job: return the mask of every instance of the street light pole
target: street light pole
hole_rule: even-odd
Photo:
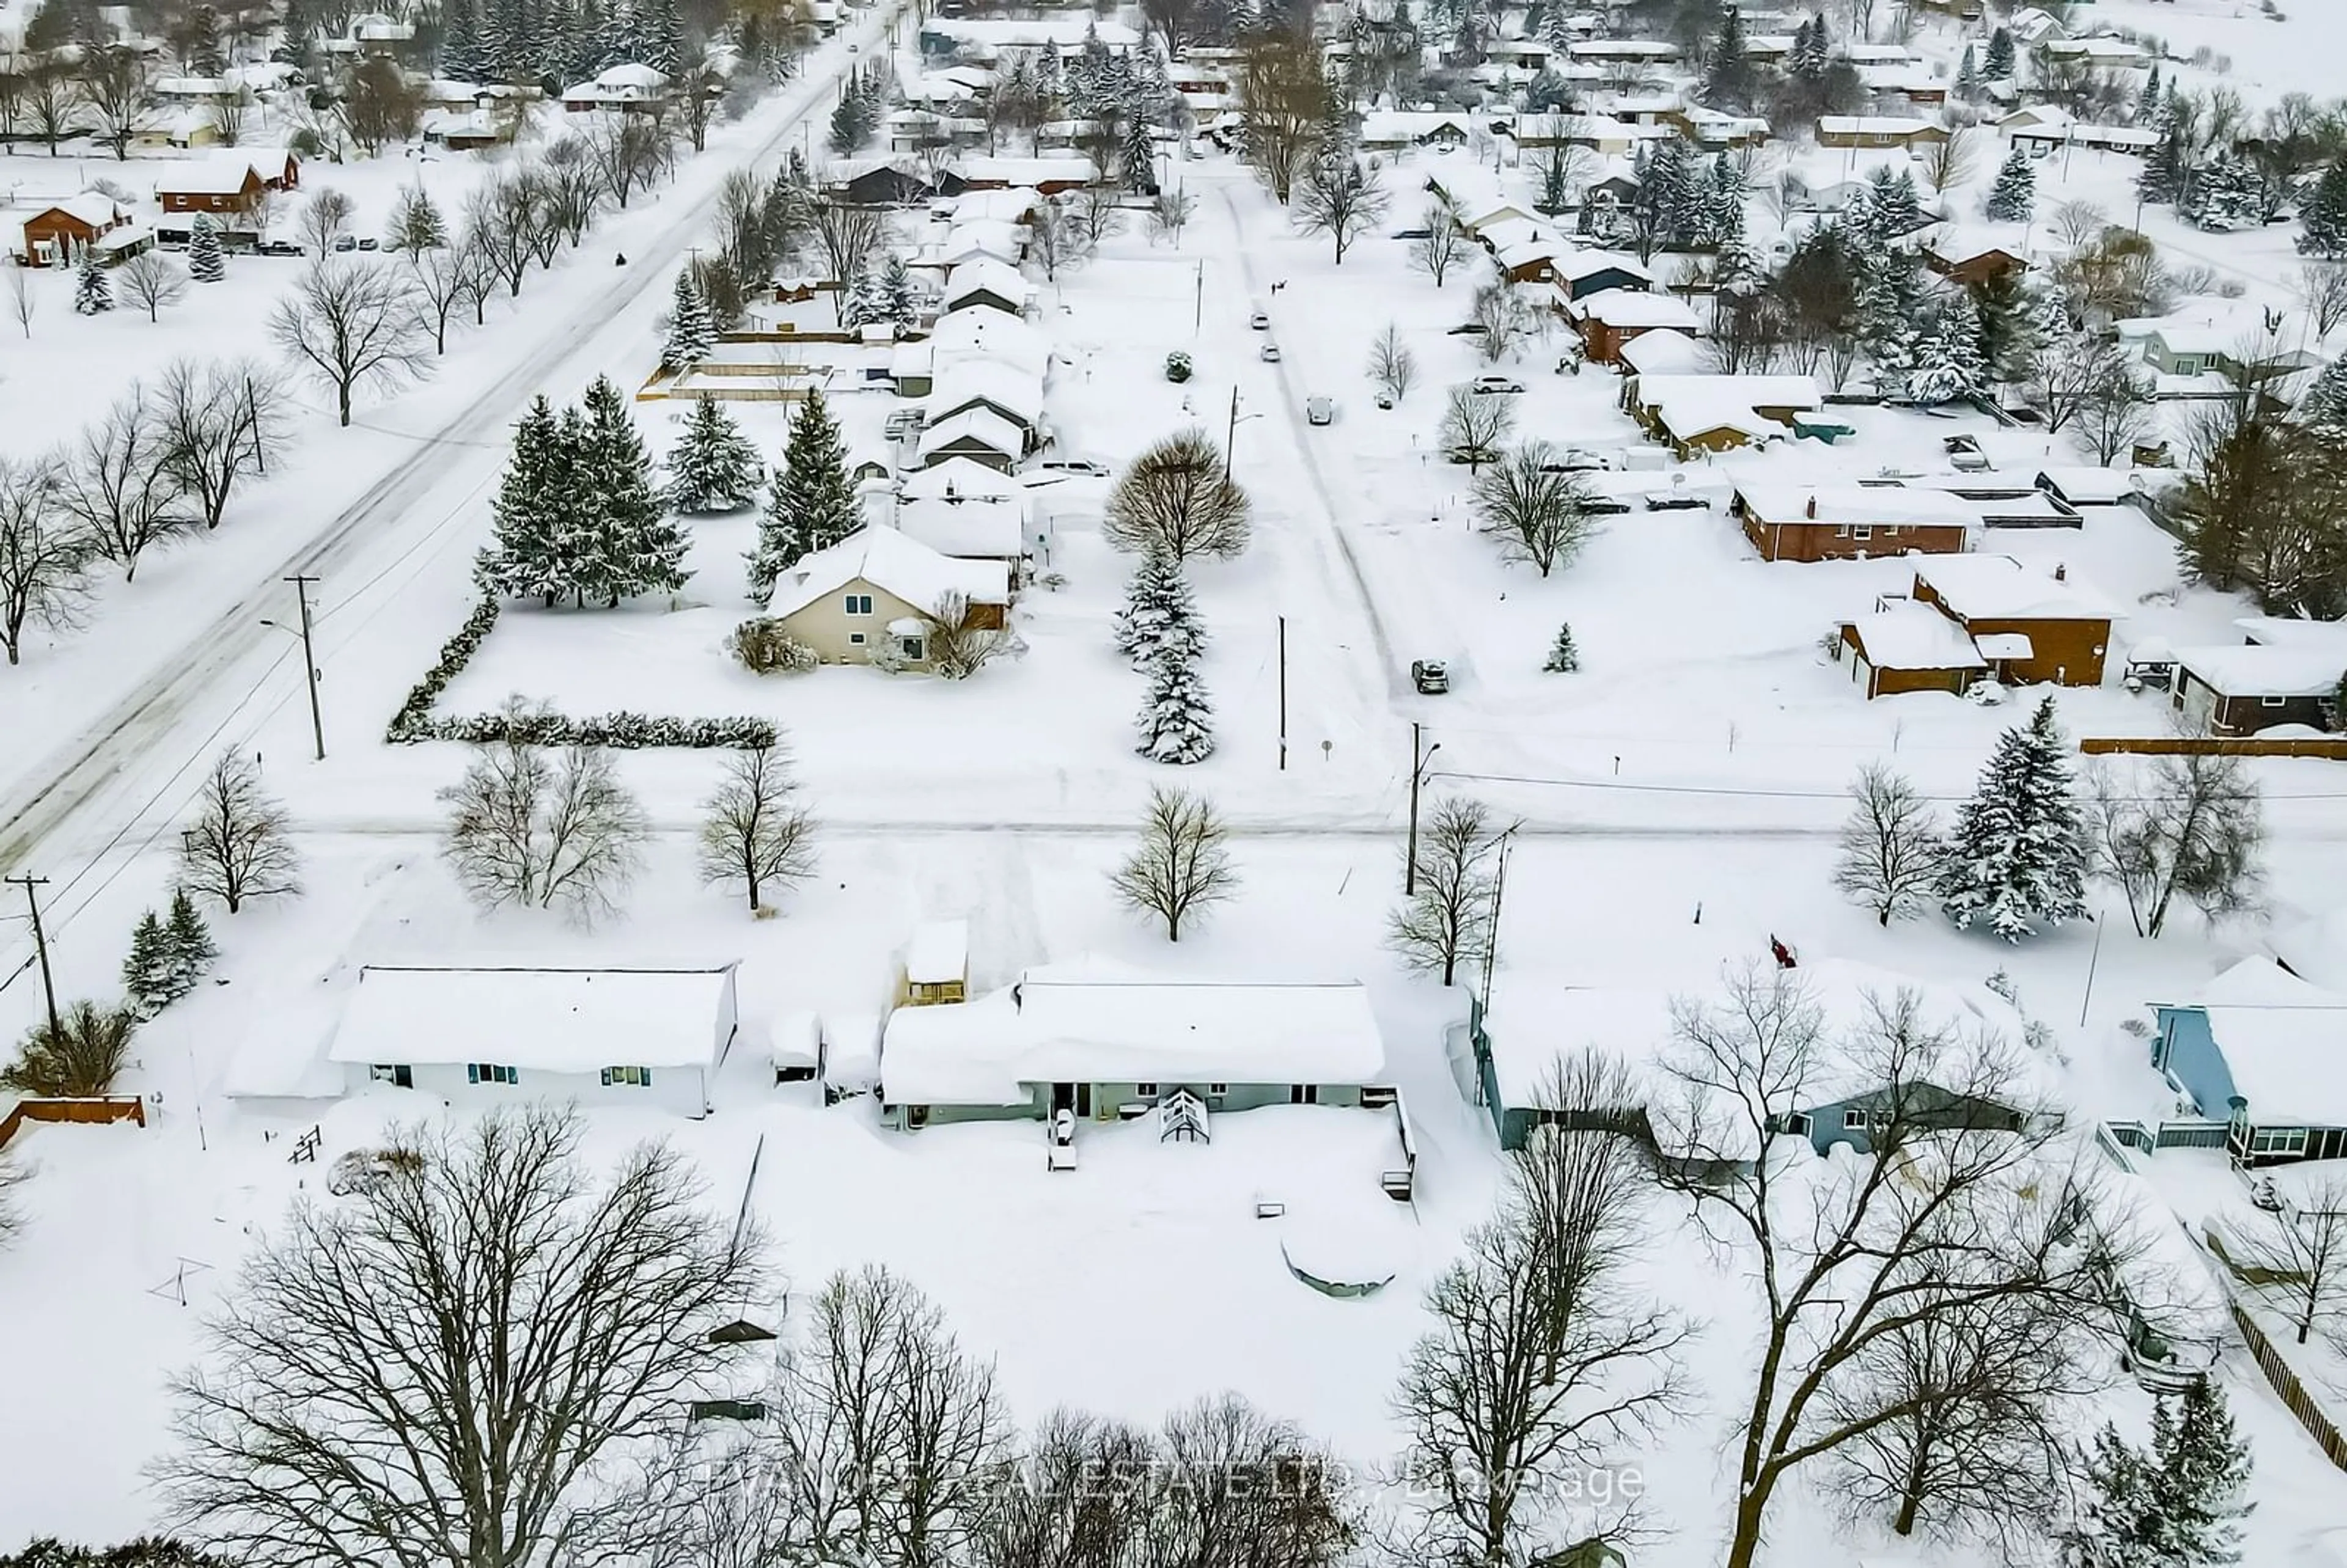
[[[1238,390],[1235,383],[1232,390],[1226,430],[1225,451],[1225,464],[1223,477],[1225,483],[1230,481],[1232,470],[1232,456],[1235,445],[1235,426],[1238,415]]]
[[[1422,723],[1412,721],[1412,765],[1409,793],[1409,815],[1406,854],[1405,897],[1415,897],[1416,853],[1418,847],[1420,788],[1425,771],[1435,753],[1440,751],[1440,743],[1436,743],[1421,753]]]
[[[311,609],[307,598],[306,588],[320,579],[307,575],[294,574],[282,579],[296,585],[300,613],[299,633],[302,647],[310,707],[313,720],[314,760],[323,761],[325,755],[323,736],[323,725],[318,688],[318,671],[314,656]]]

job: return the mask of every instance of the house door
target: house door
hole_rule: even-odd
[[[1317,1102],[1317,1086],[1310,1084],[1291,1085],[1291,1103],[1301,1104],[1314,1104]]]
[[[1075,1103],[1075,1085],[1069,1083],[1054,1083],[1051,1088],[1051,1111],[1053,1115],[1063,1110],[1072,1111]]]

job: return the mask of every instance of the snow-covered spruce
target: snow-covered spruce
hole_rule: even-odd
[[[477,562],[476,577],[488,593],[513,598],[538,598],[549,608],[567,593],[577,602],[616,606],[623,597],[677,590],[684,581],[685,536],[663,507],[651,480],[651,460],[619,390],[607,377],[599,377],[587,395],[585,409],[568,409],[559,420],[542,395],[516,428],[513,453],[493,507],[495,540]]]
[[[1943,910],[1960,929],[1982,923],[2010,942],[2085,913],[2084,886],[2089,856],[2063,736],[2055,722],[2053,699],[2047,696],[2026,723],[2001,735],[1972,799],[1963,806],[1946,850],[1940,887]]]
[[[776,578],[804,557],[839,542],[861,526],[862,517],[846,475],[844,443],[820,391],[812,389],[792,420],[783,471],[775,477],[756,547],[748,556],[749,597],[762,609],[770,600]]]
[[[693,515],[734,511],[749,504],[764,478],[764,467],[755,448],[720,404],[711,399],[695,400],[677,446],[669,454],[666,465],[671,477],[666,495],[671,507],[680,514]]]
[[[2034,169],[2026,149],[2016,143],[1998,173],[1983,204],[1985,216],[1994,221],[2028,222],[2033,215],[2034,197]]]
[[[1162,554],[1144,555],[1128,584],[1126,600],[1112,619],[1116,647],[1131,658],[1136,667],[1146,669],[1162,651],[1175,649],[1185,658],[1194,659],[1204,651],[1207,635],[1194,597],[1180,562]]]
[[[1204,761],[1212,754],[1216,745],[1211,725],[1212,707],[1194,658],[1176,646],[1163,647],[1148,666],[1149,690],[1136,720],[1139,737],[1135,751],[1153,761],[1184,766]]]
[[[94,246],[85,245],[80,248],[77,269],[76,292],[73,308],[77,314],[92,315],[110,311],[114,305],[111,282]]]
[[[716,331],[707,302],[689,269],[680,271],[675,279],[668,324],[661,353],[661,366],[672,372],[682,372],[706,358],[715,344]]]
[[[1576,672],[1580,668],[1576,645],[1569,623],[1561,624],[1542,669],[1545,672]]]
[[[197,213],[191,220],[190,232],[189,272],[192,281],[208,283],[224,281],[226,271],[219,225],[208,213]]]

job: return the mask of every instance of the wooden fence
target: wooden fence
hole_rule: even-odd
[[[2229,738],[2209,737],[2149,736],[2144,737],[2083,737],[2078,743],[2082,753],[2091,755],[2120,753],[2138,755],[2222,755],[2347,760],[2347,736],[2262,739],[2255,736]]]
[[[145,1127],[147,1120],[143,1101],[137,1096],[105,1096],[82,1099],[25,1098],[15,1101],[0,1117],[0,1147],[5,1147],[26,1122],[58,1123],[108,1123],[126,1120]]]
[[[2347,1471],[2347,1437],[2315,1400],[2250,1315],[2237,1302],[2230,1305],[2233,1317],[2261,1371],[2279,1397],[2336,1468]]]

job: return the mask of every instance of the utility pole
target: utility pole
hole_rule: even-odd
[[[322,762],[325,756],[318,686],[318,672],[313,652],[312,615],[305,589],[320,579],[307,575],[295,574],[282,579],[296,586],[300,610],[300,634],[302,646],[310,706],[313,720],[314,759]]]
[[[49,883],[47,877],[27,875],[5,877],[7,884],[23,887],[26,895],[43,984],[46,1017],[51,1038],[55,1040],[63,1038],[53,979],[36,889]]]
[[[1287,701],[1286,616],[1277,617],[1278,644],[1278,715],[1279,730],[1278,771],[1285,772],[1287,757]]]
[[[1225,464],[1223,477],[1225,483],[1230,481],[1232,470],[1232,459],[1238,413],[1238,388],[1235,383],[1232,390],[1226,430],[1225,451]]]
[[[1480,1011],[1488,1013],[1493,981],[1508,862],[1514,833],[1522,825],[1520,821],[1498,836],[1499,854],[1492,887],[1490,927],[1485,943]]]
[[[1409,794],[1409,816],[1406,854],[1405,897],[1415,897],[1416,851],[1418,844],[1420,788],[1426,767],[1440,746],[1439,742],[1420,752],[1423,724],[1412,721],[1412,762]]]

